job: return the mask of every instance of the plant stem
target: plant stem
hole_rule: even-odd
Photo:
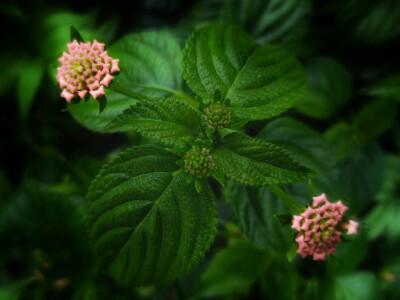
[[[304,210],[302,206],[293,199],[292,197],[277,186],[276,185],[273,185],[269,186],[270,190],[278,197],[282,200],[287,207],[292,210],[295,214],[300,215],[303,211]]]
[[[130,89],[118,83],[114,82],[108,87],[108,89],[118,93],[129,97],[137,100],[141,100],[148,99],[147,97],[138,93],[137,93]]]

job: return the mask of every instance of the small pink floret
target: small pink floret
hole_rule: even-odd
[[[94,97],[92,98],[95,98],[96,99],[104,95],[105,94],[104,92],[104,88],[105,87],[101,86],[96,90],[88,92]]]
[[[319,196],[315,197],[313,197],[313,204],[312,202],[313,207],[317,207],[318,206],[322,203],[328,202],[327,201],[327,199],[325,193],[324,193]]]
[[[359,223],[355,221],[350,220],[348,226],[347,234],[350,235],[356,234],[358,233],[358,229]]]
[[[61,96],[69,102],[75,97],[84,98],[90,93],[95,99],[104,95],[104,86],[109,86],[113,78],[112,74],[119,71],[118,62],[120,60],[111,58],[104,49],[106,45],[95,40],[92,42],[83,43],[75,40],[67,45],[69,51],[63,53],[59,60],[62,66],[58,68],[57,79],[62,89]]]
[[[314,260],[325,260],[326,256],[336,251],[337,244],[341,241],[341,235],[343,231],[347,231],[347,234],[356,234],[357,232],[358,222],[352,221],[348,223],[344,222],[343,214],[348,208],[340,201],[333,203],[329,202],[325,194],[322,194],[317,197],[313,197],[312,206],[307,207],[299,216],[295,215],[292,220],[292,228],[299,232],[294,240],[298,243],[298,248],[297,253],[304,257],[309,255],[313,257]]]

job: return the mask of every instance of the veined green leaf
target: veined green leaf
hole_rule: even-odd
[[[285,253],[288,249],[290,242],[293,237],[291,230],[287,227],[282,226],[274,216],[275,214],[288,212],[280,200],[266,187],[256,188],[245,187],[241,185],[231,182],[223,192],[224,200],[227,204],[230,210],[234,222],[238,225],[245,235],[262,248]]]
[[[285,152],[280,148],[274,145],[255,138],[248,137],[238,133],[233,133],[226,136],[222,141],[221,145],[212,152],[213,158],[217,167],[224,171],[228,178],[245,185],[256,186],[282,184],[304,180],[309,178],[312,174],[310,170],[300,165],[296,162]]]
[[[182,76],[182,68],[181,64],[182,58],[182,52],[178,43],[172,35],[166,31],[148,32],[130,34],[124,37],[111,46],[108,51],[112,57],[120,59],[120,66],[121,72],[118,76],[119,82],[125,86],[131,88],[137,92],[148,96],[159,97],[167,96],[181,89],[183,83]]]
[[[97,132],[105,132],[118,131],[117,129],[113,130],[105,130],[105,126],[117,116],[137,102],[136,100],[115,92],[107,90],[106,94],[107,100],[107,104],[101,114],[99,114],[99,104],[97,100],[90,98],[87,102],[83,101],[77,104],[71,105],[69,111],[75,120],[80,124],[90,130]]]
[[[207,182],[203,182],[202,193],[197,193],[193,184],[188,184],[183,173],[173,177],[172,173],[178,168],[175,161],[180,157],[160,148],[143,146],[130,148],[103,168],[93,182],[88,194],[89,202],[87,208],[87,213],[91,234],[95,249],[105,268],[116,281],[125,286],[166,282],[174,279],[198,264],[213,241],[217,226],[215,198]]]
[[[225,22],[240,25],[258,41],[262,44],[273,44],[290,45],[300,40],[306,31],[307,23],[305,17],[309,11],[311,5],[309,0],[288,0],[284,1],[278,0],[229,0],[225,2],[222,11],[222,18]]]
[[[136,130],[144,136],[164,144],[178,146],[183,146],[187,144],[187,138],[195,137],[200,129],[201,123],[200,114],[194,108],[182,101],[176,98],[171,97],[169,98],[155,98],[149,101],[142,101],[131,107],[116,117],[106,126],[105,130],[110,131],[119,131]]]
[[[347,69],[340,63],[332,59],[325,57],[316,57],[309,61],[306,68],[307,70],[307,76],[310,84],[310,88],[306,94],[296,103],[296,109],[302,113],[313,118],[320,119],[327,119],[336,113],[344,105],[351,95],[352,81],[351,76]]]
[[[203,299],[206,297],[224,295],[242,292],[256,280],[267,267],[267,262],[270,256],[266,251],[259,248],[250,241],[244,240],[230,246],[218,252],[202,275],[200,281],[198,290],[194,297]]]
[[[354,132],[357,136],[357,139],[362,143],[370,139],[373,139],[379,136],[392,127],[396,119],[397,111],[397,103],[391,99],[384,98],[382,99],[377,99],[366,104],[361,109],[354,118],[352,123]]]
[[[319,192],[329,193],[329,191],[335,192],[337,189],[335,185],[338,175],[338,171],[336,167],[337,161],[328,144],[319,133],[306,125],[298,121],[288,117],[282,117],[269,122],[260,132],[258,137],[274,144],[282,148],[293,156],[301,164],[318,172],[318,177],[313,178],[313,183],[318,186]]]
[[[252,39],[237,27],[216,24],[200,28],[187,42],[183,57],[184,73],[187,84],[204,100],[210,100],[217,89],[221,92],[222,99],[229,99],[234,112],[237,116],[252,119],[265,119],[279,114],[291,107],[298,98],[302,96],[307,85],[307,79],[301,66],[289,52],[282,48],[275,46],[265,46],[257,47]]]

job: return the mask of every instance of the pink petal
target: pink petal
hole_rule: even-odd
[[[323,253],[313,253],[313,259],[316,260],[325,260],[325,255],[327,254]]]
[[[105,94],[104,89],[103,85],[102,87],[101,85],[100,88],[96,89],[98,90],[88,92],[94,97],[92,98],[95,98],[96,99],[104,95]]]
[[[347,234],[350,235],[357,234],[358,231],[357,231],[359,224],[358,222],[350,220],[348,226]]]
[[[298,231],[302,230],[300,228],[300,222],[303,218],[300,216],[294,215],[292,220],[292,224],[293,225],[290,227],[294,229]]]
[[[61,93],[61,97],[65,98],[69,103],[74,97],[74,94],[73,94],[69,92],[65,89],[63,89]]]
[[[112,62],[111,73],[118,72],[120,71],[118,64],[119,64],[119,59],[113,59]]]
[[[323,193],[319,196],[315,197],[313,197],[313,201],[312,206],[315,207],[319,206],[320,204],[328,201],[326,197],[325,193]]]
[[[106,74],[106,75],[100,82],[101,85],[108,86],[112,80],[113,78],[113,76],[109,74]]]

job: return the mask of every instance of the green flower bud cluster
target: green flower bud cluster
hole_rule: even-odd
[[[184,160],[184,167],[191,175],[199,177],[203,177],[207,175],[211,172],[215,165],[212,158],[210,154],[210,150],[206,148],[201,149],[197,147],[193,147],[190,151],[186,153]]]
[[[207,124],[207,127],[213,130],[217,128],[225,128],[229,126],[230,124],[231,117],[231,113],[229,109],[225,106],[219,103],[214,103],[207,107],[204,111],[205,113],[204,118]]]

